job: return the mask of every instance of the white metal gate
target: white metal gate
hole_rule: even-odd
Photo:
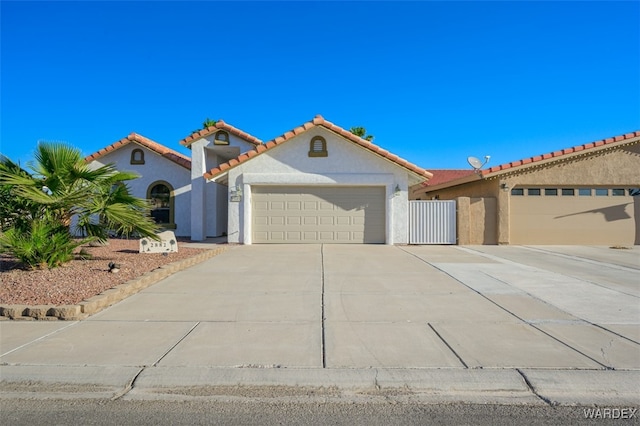
[[[428,201],[409,201],[409,244],[456,244],[457,239],[456,226],[456,200],[432,200]]]

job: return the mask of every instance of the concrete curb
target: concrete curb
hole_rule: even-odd
[[[46,305],[0,305],[0,320],[22,320],[26,321],[37,320],[80,320],[97,313],[106,308],[160,281],[177,272],[202,262],[226,251],[229,247],[217,247],[191,257],[165,265],[127,282],[116,286],[74,305],[62,305],[58,306]]]
[[[80,395],[84,398],[124,398],[130,400],[174,400],[185,401],[197,399],[217,400],[262,399],[276,400],[281,398],[325,401],[331,399],[369,401],[379,397],[386,401],[419,401],[423,403],[468,403],[521,405],[637,407],[640,371],[516,369],[397,369],[378,368],[360,369],[339,368],[335,369],[301,368],[244,368],[197,366],[77,366],[7,365],[2,367],[3,384],[5,388],[0,399],[19,398],[71,398]]]

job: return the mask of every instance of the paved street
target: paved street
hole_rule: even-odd
[[[64,383],[85,396],[148,399],[169,388],[192,386],[236,386],[240,384],[284,386],[336,387],[343,390],[408,389],[413,395],[445,401],[541,403],[638,403],[640,376],[640,322],[639,249],[617,250],[604,247],[513,247],[497,246],[257,245],[233,247],[223,254],[174,275],[83,321],[0,322],[0,369],[4,397],[19,397],[39,386],[56,394],[48,385]],[[28,380],[30,388],[20,385]]]
[[[639,413],[629,408],[596,409],[592,407],[523,405],[422,404],[418,402],[400,403],[393,401],[371,398],[365,403],[350,400],[270,401],[266,399],[248,402],[240,399],[226,401],[204,400],[181,402],[158,400],[154,401],[64,400],[0,400],[4,424],[33,426],[66,425],[125,425],[260,425],[346,425],[350,426],[431,425],[471,425],[516,426],[557,425],[568,426],[600,423],[615,420],[625,425],[640,425]]]

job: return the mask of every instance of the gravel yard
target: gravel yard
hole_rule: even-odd
[[[0,254],[0,305],[69,305],[76,304],[115,286],[119,285],[164,265],[199,254],[204,249],[188,248],[178,242],[179,252],[165,255],[157,253],[147,254],[138,252],[138,240],[110,239],[107,245],[98,247],[84,246],[80,247],[92,255],[91,260],[74,260],[58,268],[35,270],[24,269],[20,263],[6,254]],[[111,261],[121,266],[119,273],[110,273],[108,265]]]

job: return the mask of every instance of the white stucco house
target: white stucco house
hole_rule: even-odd
[[[113,163],[121,170],[132,170],[143,176],[130,186],[134,195],[151,199],[157,205],[152,214],[161,225],[174,230],[177,236],[187,236],[197,241],[214,236],[227,235],[229,243],[361,243],[404,244],[408,242],[408,192],[410,187],[428,180],[432,174],[326,120],[317,115],[314,119],[272,140],[265,142],[222,121],[206,129],[193,133],[179,143],[191,149],[191,159],[135,133],[86,158],[88,162]]]
[[[155,206],[152,214],[163,227],[174,231],[177,236],[189,237],[191,226],[191,214],[190,210],[191,198],[191,161],[188,157],[136,133],[131,133],[126,137],[86,157],[85,160],[91,165],[99,166],[112,163],[121,171],[133,171],[141,177],[128,183],[132,194],[138,197],[152,200]]]

